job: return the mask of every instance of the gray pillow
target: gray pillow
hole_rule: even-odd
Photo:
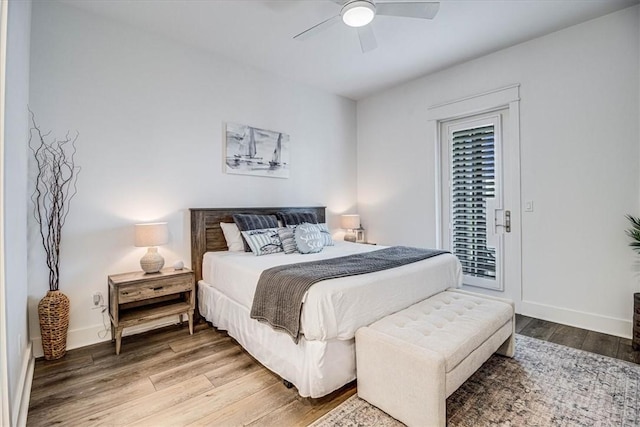
[[[331,233],[330,232],[326,223],[320,223],[318,224],[317,224],[321,232],[323,240],[324,246],[334,246],[334,242],[333,242]]]
[[[278,219],[282,221],[283,226],[292,226],[304,223],[318,224],[317,216],[315,212],[306,211],[304,212],[276,212]]]
[[[297,247],[295,240],[294,232],[295,228],[289,228],[286,227],[278,229],[278,234],[285,254],[290,254],[298,252]]]
[[[318,223],[317,225],[322,235],[322,238],[324,246],[334,246],[334,242],[333,242],[331,233],[330,232],[326,223]],[[298,225],[287,225],[287,227],[291,229],[295,229]]]
[[[278,228],[277,217],[273,215],[240,214],[234,214],[233,217],[234,221],[241,232],[250,230],[272,228]],[[251,252],[251,249],[247,242],[245,236],[243,236],[245,252]]]
[[[295,243],[299,252],[303,254],[322,252],[324,245],[324,240],[320,228],[315,224],[304,223],[298,225],[294,230]]]

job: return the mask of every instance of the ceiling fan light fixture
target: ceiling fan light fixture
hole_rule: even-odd
[[[363,0],[357,0],[346,4],[341,11],[341,15],[344,23],[349,26],[354,27],[361,27],[370,23],[373,19],[375,15],[375,5],[369,1]]]

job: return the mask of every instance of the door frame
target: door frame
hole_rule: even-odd
[[[442,162],[441,123],[447,121],[454,120],[502,109],[508,109],[508,118],[503,122],[504,134],[508,136],[509,140],[508,144],[503,144],[503,159],[514,159],[519,172],[512,174],[514,181],[508,190],[504,188],[504,198],[513,201],[513,206],[510,206],[511,214],[511,247],[518,253],[510,257],[508,268],[513,268],[517,273],[510,278],[513,283],[505,286],[505,291],[500,295],[513,299],[518,312],[522,302],[522,246],[521,205],[520,144],[520,106],[519,83],[490,91],[443,103],[434,105],[428,108],[427,117],[428,133],[434,136],[436,161],[434,170],[436,187],[435,192],[436,196],[435,207],[436,246],[442,249],[444,240],[442,210],[443,206],[442,175]],[[495,291],[479,288],[472,288],[475,292],[492,295],[496,295]]]
[[[8,29],[8,0],[0,0],[0,425],[10,425],[10,410],[8,374],[8,363],[7,358],[8,352],[6,322],[5,275],[5,270],[4,266],[5,260],[5,249],[4,238],[5,234],[4,211],[4,137],[5,121],[6,69],[6,53]]]

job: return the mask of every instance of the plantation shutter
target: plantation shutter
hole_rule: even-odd
[[[464,274],[477,277],[494,279],[496,275],[496,249],[487,246],[487,199],[494,198],[496,189],[495,174],[495,160],[494,125],[486,125],[452,132],[451,159],[451,205],[452,251],[460,260]]]

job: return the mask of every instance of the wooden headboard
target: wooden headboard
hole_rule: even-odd
[[[319,222],[325,222],[325,207],[276,207],[258,208],[253,207],[249,208],[190,208],[191,226],[191,260],[196,282],[202,279],[202,264],[204,252],[220,251],[224,251],[228,250],[226,242],[222,230],[219,222],[233,223],[233,215],[242,213],[247,214],[251,214],[274,215],[278,212],[315,212],[318,218]]]

